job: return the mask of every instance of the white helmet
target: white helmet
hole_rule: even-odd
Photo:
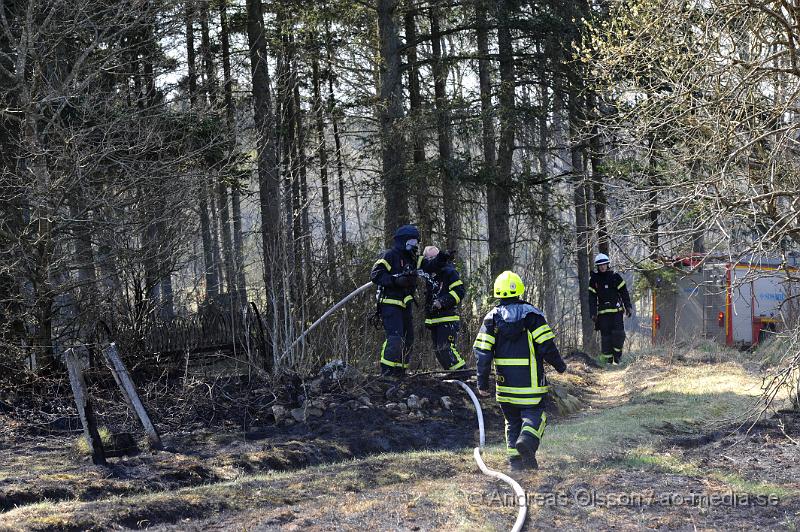
[[[610,259],[609,258],[606,254],[601,253],[597,254],[594,261],[596,267],[604,264],[608,264],[610,263]]]

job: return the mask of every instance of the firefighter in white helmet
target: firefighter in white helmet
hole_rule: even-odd
[[[610,259],[606,254],[600,253],[595,258],[595,265],[597,269],[591,273],[589,284],[589,302],[590,314],[595,324],[595,328],[601,332],[601,360],[615,365],[619,364],[626,336],[623,319],[623,311],[628,318],[632,315],[632,306],[629,294],[625,282],[620,275],[610,269]]]

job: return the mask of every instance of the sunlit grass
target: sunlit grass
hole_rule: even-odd
[[[709,366],[675,366],[664,375],[649,378],[644,388],[636,391],[628,401],[614,407],[594,411],[566,423],[554,422],[549,426],[540,452],[546,460],[574,462],[616,451],[624,442],[635,441],[642,443],[651,443],[663,438],[650,430],[666,423],[681,426],[690,426],[702,422],[733,418],[752,406],[754,399],[760,392],[760,380],[744,371],[741,367],[734,364],[714,365],[712,372]],[[639,384],[640,380],[633,375],[627,379]],[[625,371],[636,371],[636,366],[631,366]]]
[[[392,509],[413,515],[422,511],[443,530],[499,530],[513,523],[514,510],[471,503],[464,495],[465,490],[507,489],[502,485],[480,476],[471,456],[471,447],[455,451],[418,451],[375,455],[365,458],[308,467],[302,470],[245,475],[234,480],[164,492],[115,496],[89,503],[69,502],[32,504],[0,515],[0,527],[53,528],[111,527],[120,524],[171,522],[182,517],[197,519],[223,511],[242,512],[301,504],[313,497],[319,507],[338,508],[340,518],[365,519],[364,527],[369,529],[369,516]],[[570,418],[550,421],[538,456],[544,468],[540,472],[521,476],[532,483],[535,475],[555,475],[577,479],[594,478],[620,471],[649,471],[652,475],[667,474],[706,479],[740,492],[788,497],[798,496],[797,490],[774,483],[749,480],[729,471],[702,467],[686,458],[657,451],[666,436],[680,432],[691,433],[714,422],[732,418],[746,412],[760,392],[761,380],[726,353],[717,363],[670,364],[663,359],[641,354],[629,357],[624,366],[599,373],[600,393],[608,392],[609,402],[601,408],[587,410]],[[488,442],[483,455],[488,467],[506,470],[505,443],[500,440]],[[407,496],[401,504],[390,497],[398,492]],[[257,452],[247,457],[251,462],[261,459]],[[51,471],[53,481],[61,477]]]

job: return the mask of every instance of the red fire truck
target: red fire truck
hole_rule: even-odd
[[[673,261],[671,265],[679,270],[670,283],[657,278],[652,293],[652,338],[654,345],[695,338],[710,338],[727,345],[743,347],[756,345],[770,334],[779,332],[788,324],[797,323],[798,307],[797,297],[800,293],[800,275],[796,263],[789,266],[777,260],[731,261],[721,257],[695,255]]]

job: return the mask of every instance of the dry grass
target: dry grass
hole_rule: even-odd
[[[200,527],[251,529],[255,527],[313,530],[337,528],[346,530],[379,529],[499,530],[509,527],[517,510],[492,498],[508,493],[507,487],[479,475],[467,448],[460,452],[428,451],[387,454],[292,472],[244,476],[236,480],[165,492],[114,497],[94,502],[40,503],[0,514],[0,528],[38,530],[133,527],[161,524],[184,528],[188,521]],[[791,499],[800,496],[797,486],[751,479],[720,467],[708,467],[684,456],[663,451],[663,442],[671,435],[696,433],[719,421],[731,419],[747,409],[760,394],[761,378],[750,370],[751,361],[738,353],[720,352],[710,356],[702,350],[684,351],[682,363],[643,351],[622,367],[600,372],[592,389],[597,395],[593,408],[571,417],[551,423],[540,451],[541,471],[518,475],[529,493],[571,489],[582,484],[598,489],[731,489],[756,494],[768,493]],[[687,527],[696,522],[746,527],[749,513],[676,513],[667,509],[611,511],[605,507],[573,509],[537,505],[530,509],[538,527]],[[489,467],[505,469],[504,446],[491,441],[484,456]],[[772,525],[783,523],[780,516],[770,516]]]

